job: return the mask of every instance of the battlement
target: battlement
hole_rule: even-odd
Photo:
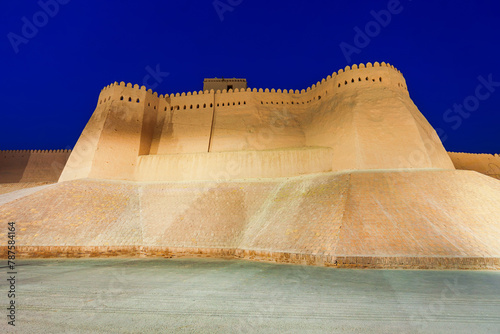
[[[3,155],[8,154],[12,154],[35,153],[71,153],[71,150],[69,149],[57,149],[55,150],[0,150],[0,157],[3,153]]]
[[[340,93],[352,88],[360,84],[381,84],[402,90],[407,91],[406,81],[400,71],[391,64],[383,62],[378,62],[363,64],[348,66],[335,72],[312,85],[304,89],[247,88],[221,89],[210,89],[186,92],[165,94],[159,94],[149,89],[147,91],[145,86],[140,86],[136,84],[121,82],[115,82],[103,88],[99,99],[99,105],[112,99],[111,88],[123,88],[123,93],[128,95],[114,96],[120,100],[141,103],[140,95],[147,94],[161,99],[194,96],[198,96],[218,94],[252,93],[262,98],[264,103],[265,100],[274,99],[271,94],[283,94],[292,96],[300,99],[299,104],[303,104],[310,103],[319,97],[314,95],[318,92],[327,91],[328,88],[332,94]],[[246,81],[246,79],[236,79],[223,79],[228,82],[235,80]],[[205,79],[205,81],[216,81],[222,79]],[[284,100],[282,104],[287,104]]]

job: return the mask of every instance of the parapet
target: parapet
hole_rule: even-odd
[[[399,70],[389,63],[381,62],[368,63],[363,64],[348,66],[335,72],[306,88],[302,89],[248,88],[246,79],[236,78],[208,78],[204,79],[204,86],[203,90],[190,92],[159,94],[136,84],[121,82],[115,82],[102,88],[98,103],[101,104],[118,98],[130,102],[141,103],[141,96],[149,95],[161,99],[181,97],[190,97],[211,94],[257,93],[272,94],[287,94],[302,98],[304,103],[312,99],[316,92],[323,91],[328,88],[333,94],[344,91],[353,87],[353,85],[370,83],[375,84],[382,84],[403,91],[408,91],[404,77]],[[117,96],[112,96],[111,88],[122,88],[123,95]]]
[[[71,153],[72,150],[68,149],[58,149],[54,150],[0,150],[0,155],[5,154],[9,154],[30,153],[55,153]]]

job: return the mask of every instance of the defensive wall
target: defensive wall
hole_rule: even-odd
[[[449,155],[456,169],[467,170],[472,170],[495,178],[500,180],[500,154],[480,154],[468,153],[452,152],[448,152]]]
[[[330,149],[331,154],[320,154],[321,166],[330,164],[326,171],[409,168],[428,168],[455,169],[434,130],[410,99],[405,80],[401,73],[390,64],[376,62],[345,67],[306,89],[298,90],[253,88],[216,91],[212,90],[160,95],[141,86],[116,82],[107,86],[101,91],[96,108],[76,145],[59,181],[83,178],[116,179],[142,181],[145,175],[158,175],[157,180],[178,180],[190,175],[200,175],[196,170],[186,170],[182,173],[161,173],[162,166],[175,164],[181,154],[188,154],[199,162],[198,166],[214,166],[219,168],[221,164],[238,164],[242,157],[241,152],[268,151],[262,154],[252,153],[257,166],[264,166],[274,153],[277,159],[294,157],[296,164],[307,164],[304,149],[311,149],[318,153],[318,148]],[[284,160],[271,175],[290,176],[317,172],[317,168],[299,170]],[[245,177],[266,177],[261,168],[255,168],[252,173],[244,173]],[[214,163],[214,152],[224,152],[225,162]],[[145,157],[155,155],[162,158]]]
[[[2,150],[0,153],[0,183],[57,182],[71,153],[71,150]]]

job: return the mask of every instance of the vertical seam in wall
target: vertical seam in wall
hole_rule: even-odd
[[[213,103],[212,116],[210,130],[208,142],[208,147],[207,152],[210,152],[212,136],[213,126],[214,126],[215,114],[215,106],[216,108],[215,101],[215,96],[216,92],[214,91],[213,99]]]

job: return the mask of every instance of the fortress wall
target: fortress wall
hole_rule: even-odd
[[[154,124],[153,131],[151,139],[151,144],[149,148],[149,154],[157,154],[159,142],[162,134],[163,128],[166,122],[168,123],[171,122],[171,116],[173,113],[173,111],[170,111],[171,105],[171,100],[169,96],[160,95],[159,100],[159,104],[158,111],[156,114],[156,120],[154,120]]]
[[[183,94],[170,95],[170,106],[167,106],[167,110],[162,109],[159,113],[165,113],[163,125],[159,134],[154,137],[153,144],[154,154],[172,154],[194,152],[207,152],[208,148],[213,109],[214,97],[214,93],[198,94],[187,93],[190,95]]]
[[[165,109],[168,108],[164,98],[158,98],[156,93],[152,94],[145,94],[144,113],[143,111],[142,127],[140,132],[139,155],[149,154],[151,147],[155,128],[157,120],[157,115],[160,113],[165,113],[165,111],[160,111],[161,106]]]
[[[57,182],[66,163],[71,152],[70,150],[6,150],[0,152],[0,183],[27,182]]]
[[[150,152],[146,145],[153,133],[154,125],[151,121],[155,119],[158,106],[158,95],[150,90],[146,91],[144,85],[141,89],[136,85],[122,83],[109,88],[112,92],[111,101],[100,135],[97,149],[94,157],[91,171],[88,177],[94,178],[130,180],[133,176],[137,158],[141,153]]]
[[[304,146],[305,140],[303,129],[304,109],[297,104],[285,104],[291,97],[286,94],[280,93],[252,92],[230,92],[216,95],[216,105],[211,142],[211,152],[246,150],[262,150],[279,149]]]
[[[500,154],[491,155],[493,154],[478,154],[468,153],[448,152],[449,155],[456,169],[465,170],[472,170],[492,177],[500,180]]]
[[[78,140],[74,147],[65,167],[59,179],[59,182],[76,179],[85,178],[90,175],[94,160],[94,157],[97,150],[99,141],[105,122],[114,100],[112,100],[113,94],[113,87],[118,84],[116,81],[115,83],[104,87],[99,96],[98,103],[90,119],[87,123]]]
[[[331,170],[332,162],[332,150],[328,148],[321,148],[308,148],[277,150],[198,153],[167,155],[145,155],[139,157],[135,177],[135,181],[170,181],[193,180],[206,180],[213,181],[248,178],[270,178],[295,176],[314,173],[327,172]]]
[[[325,146],[334,148],[334,170],[393,168],[454,168],[434,131],[409,98],[405,80],[399,71],[389,64],[377,63],[348,67],[303,90],[250,89],[214,91],[199,91],[158,96],[142,87],[115,83],[108,86],[101,92],[95,114],[82,134],[82,143],[77,143],[73,155],[80,163],[71,163],[61,180],[88,177],[129,179],[133,178],[137,156],[149,154],[168,154],[280,149],[307,146]]]
[[[401,168],[453,168],[434,130],[416,108],[413,112],[408,110],[414,106],[408,94],[405,81],[401,73],[386,64],[371,64],[349,67],[332,76],[332,79],[320,84],[333,91],[333,97],[330,95],[311,105],[311,113],[315,116],[306,131],[307,145],[320,145],[334,148],[334,170]],[[434,137],[422,136],[426,133],[433,133]],[[315,91],[309,90],[310,95]]]
[[[22,178],[23,174],[28,162],[31,152],[27,150],[12,150],[8,151],[0,151],[0,183],[9,183],[20,182]]]

